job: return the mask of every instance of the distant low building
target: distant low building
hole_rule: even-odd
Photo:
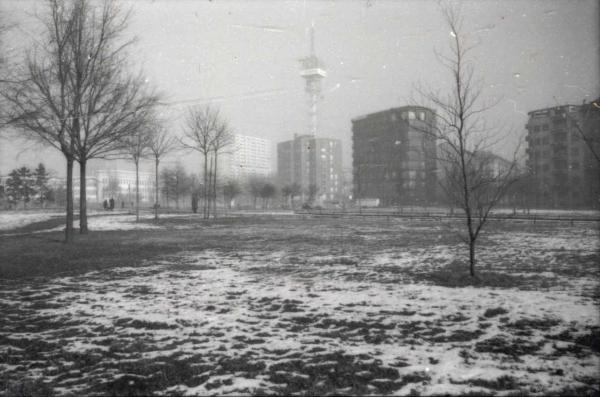
[[[86,198],[88,202],[95,203],[100,203],[111,198],[125,205],[129,206],[135,201],[136,189],[136,175],[134,171],[115,169],[98,169],[87,173],[86,180]],[[139,171],[139,192],[140,202],[146,204],[154,202],[155,186],[155,177],[153,173]],[[79,200],[80,192],[80,178],[74,178],[73,185],[73,190],[75,200]]]

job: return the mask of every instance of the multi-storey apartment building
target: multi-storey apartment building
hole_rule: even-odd
[[[278,179],[281,186],[296,184],[300,186],[303,200],[312,198],[322,203],[339,200],[343,190],[342,165],[342,153],[341,142],[337,139],[315,137],[311,135],[296,135],[293,140],[279,143],[277,148],[278,156]]]
[[[570,208],[597,207],[600,190],[600,163],[594,155],[593,148],[598,146],[600,134],[598,110],[591,104],[578,105],[566,105],[530,111],[527,126],[527,164],[532,180],[532,200],[534,205],[543,207]]]
[[[226,152],[223,156],[223,176],[219,179],[227,179],[244,180],[254,176],[268,177],[272,172],[271,159],[271,141],[266,139],[238,134],[233,135],[233,136],[233,144],[227,148]]]
[[[354,195],[356,199],[378,199],[382,205],[413,204],[426,204],[434,201],[436,193],[436,143],[433,132],[436,123],[435,114],[431,109],[417,106],[404,106],[362,116],[352,120],[353,168]]]

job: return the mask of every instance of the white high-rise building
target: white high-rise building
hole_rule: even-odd
[[[261,176],[266,177],[270,175],[272,171],[271,162],[271,141],[266,139],[238,134],[233,135],[233,144],[227,148],[223,161],[224,167],[223,173],[221,179],[227,179],[244,180],[253,176]]]

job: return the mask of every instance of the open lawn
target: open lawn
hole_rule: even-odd
[[[600,371],[600,261],[598,225],[518,222],[492,222],[479,245],[479,278],[469,280],[464,247],[446,222],[394,219],[339,219],[300,217],[228,218],[207,222],[194,215],[172,215],[155,226],[147,216],[139,225],[126,215],[90,217],[90,233],[69,246],[63,244],[59,225],[39,224],[46,232],[4,230],[0,241],[0,395],[211,394],[431,394],[597,395],[600,391],[597,375]]]

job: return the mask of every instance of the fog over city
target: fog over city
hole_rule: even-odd
[[[0,396],[256,396],[269,395],[432,396],[599,396],[600,363],[600,3],[596,0],[349,0],[329,1],[289,0],[0,0]]]
[[[414,86],[446,87],[447,78],[435,52],[447,53],[450,36],[435,1],[251,1],[137,1],[119,1],[120,7],[134,12],[127,34],[137,36],[138,42],[130,49],[132,69],[143,69],[151,83],[165,94],[162,110],[169,120],[168,126],[173,133],[180,134],[181,118],[186,106],[193,104],[217,104],[236,133],[270,139],[273,144],[272,162],[275,170],[275,144],[307,131],[307,104],[303,80],[299,74],[299,59],[308,55],[310,48],[310,27],[314,25],[316,54],[324,62],[327,72],[319,105],[319,135],[342,139],[345,170],[351,169],[351,119],[372,112],[416,103]],[[499,103],[489,111],[489,123],[508,135],[492,149],[500,155],[509,156],[526,132],[527,112],[560,104],[577,104],[592,100],[599,90],[599,5],[595,0],[583,1],[466,1],[461,3],[468,40],[475,44],[474,55],[476,77],[484,82],[483,96],[486,101]],[[40,26],[33,15],[44,13],[44,2],[3,0],[0,7],[15,26],[4,40],[17,56],[39,36]],[[5,174],[20,164],[34,165],[42,156],[47,165],[59,175],[64,175],[64,160],[57,151],[10,139],[0,141],[0,173]],[[177,155],[190,170],[201,168],[196,155]]]

